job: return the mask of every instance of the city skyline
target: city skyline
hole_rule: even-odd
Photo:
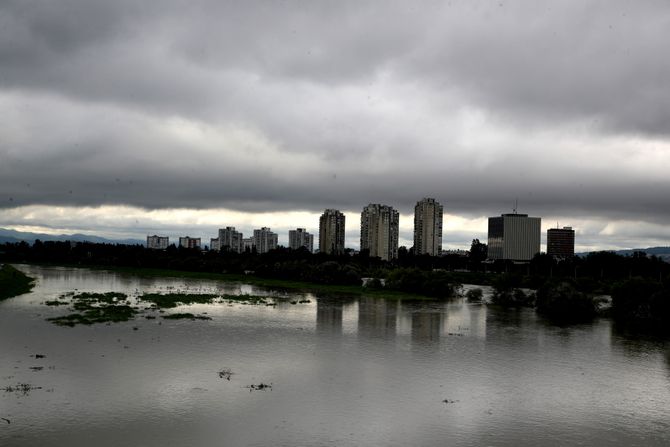
[[[160,8],[123,1],[102,4],[73,0],[64,3],[2,2],[0,13],[6,26],[0,27],[0,114],[0,228],[49,233],[87,233],[113,238],[144,238],[148,233],[189,234],[208,240],[221,225],[235,224],[244,233],[268,224],[283,237],[290,228],[303,227],[315,234],[314,221],[325,206],[342,210],[352,223],[364,203],[389,203],[400,212],[400,245],[411,246],[411,209],[420,196],[436,197],[445,208],[443,248],[467,248],[472,238],[485,239],[487,216],[509,211],[517,198],[522,211],[544,217],[543,234],[555,221],[578,229],[576,251],[669,245],[670,237],[670,181],[665,168],[670,162],[670,96],[665,80],[670,74],[670,64],[665,57],[670,8],[659,2],[638,4],[570,0],[549,6],[540,1],[452,2],[421,7],[400,2],[380,8],[373,2],[301,5],[248,2],[234,4],[197,0],[185,7],[169,1]],[[347,246],[358,246],[356,231],[346,231]]]

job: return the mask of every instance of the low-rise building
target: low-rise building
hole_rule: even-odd
[[[313,236],[309,233],[303,228],[298,228],[295,230],[289,230],[289,248],[293,250],[297,250],[302,247],[306,248],[311,254],[313,251]]]
[[[149,249],[158,249],[162,250],[166,249],[169,245],[169,237],[163,236],[154,235],[152,236],[147,236],[147,240],[146,247]]]
[[[195,249],[199,249],[201,246],[201,238],[192,238],[188,236],[184,237],[180,237],[179,240],[179,246],[185,248]]]

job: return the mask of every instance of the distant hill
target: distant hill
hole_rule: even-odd
[[[55,235],[17,231],[8,229],[0,228],[0,244],[9,243],[15,243],[23,241],[27,242],[31,244],[38,239],[42,241],[69,241],[101,243],[122,244],[127,244],[132,245],[139,244],[144,245],[146,241],[137,239],[121,239],[117,240],[109,239],[93,235],[79,234],[67,234]]]
[[[634,252],[643,252],[647,254],[647,256],[656,256],[662,259],[667,262],[670,262],[670,247],[650,247],[648,248],[640,248],[620,250],[614,250],[613,252],[619,255],[627,256],[631,256]],[[577,256],[584,256],[588,255],[588,251],[583,253],[578,253]]]

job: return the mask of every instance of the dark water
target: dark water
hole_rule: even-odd
[[[279,295],[276,307],[226,304],[189,306],[188,311],[213,317],[207,321],[144,319],[106,325],[59,327],[45,321],[47,317],[69,313],[67,309],[47,306],[41,303],[69,291],[118,291],[133,295],[147,291],[175,291],[272,294],[247,285],[172,279],[150,279],[84,270],[20,266],[39,281],[32,293],[0,303],[0,389],[25,383],[38,388],[25,392],[0,390],[0,418],[0,442],[0,446],[372,446],[665,445],[670,445],[670,343],[662,339],[619,334],[608,319],[566,329],[549,325],[529,311],[507,311],[460,301],[442,303]],[[223,368],[233,373],[229,381],[217,375]],[[273,387],[256,391],[246,387],[262,383]],[[289,304],[295,298],[312,300],[310,304]]]

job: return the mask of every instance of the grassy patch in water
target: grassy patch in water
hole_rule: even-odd
[[[32,291],[34,279],[27,276],[9,264],[4,264],[0,269],[0,301],[9,298],[27,293]]]
[[[245,295],[247,294],[239,295],[235,295],[228,294],[220,296],[224,302],[231,303],[236,302],[236,303],[256,305],[267,304],[267,297],[252,295]]]
[[[49,318],[47,320],[57,325],[73,327],[78,324],[91,325],[97,323],[106,323],[128,321],[136,315],[137,311],[131,307],[126,305],[108,305],[104,304],[97,307],[90,307],[81,313],[71,314],[59,317]]]
[[[71,303],[66,301],[52,300],[48,300],[50,301],[45,301],[44,304],[48,306],[55,306],[68,305]]]
[[[75,294],[72,298],[74,300],[92,303],[103,303],[112,304],[119,301],[123,301],[127,300],[127,295],[123,293],[117,292],[96,293],[88,292],[83,292]],[[66,297],[71,295],[66,294],[61,297]]]
[[[211,318],[206,316],[199,315],[195,315],[191,313],[176,313],[172,314],[168,314],[161,317],[164,319],[180,319],[201,320],[211,320]]]
[[[159,308],[173,308],[180,305],[199,304],[211,304],[220,295],[212,294],[198,294],[176,293],[161,294],[159,293],[145,293],[139,297],[140,300],[150,302]]]

